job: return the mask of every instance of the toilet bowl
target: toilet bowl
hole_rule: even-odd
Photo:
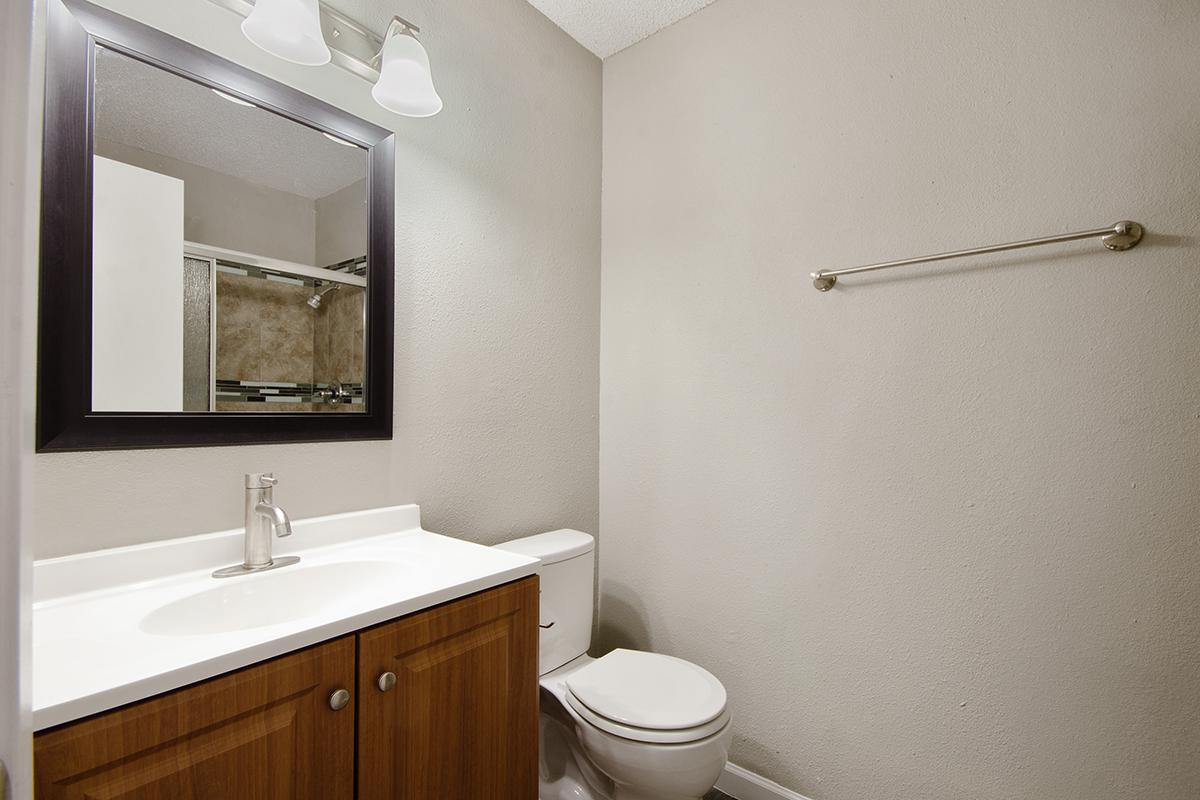
[[[712,788],[725,765],[732,733],[725,691],[719,680],[701,667],[673,656],[619,648],[597,659],[587,655],[592,624],[594,539],[585,533],[563,530],[520,539],[497,546],[541,559],[540,740],[539,744],[540,800],[698,800]]]
[[[542,728],[542,747],[553,747],[548,737],[567,735],[574,739],[566,747],[605,777],[603,781],[593,781],[594,794],[583,794],[573,787],[566,792],[554,785],[554,778],[569,774],[542,759],[542,800],[565,800],[569,798],[613,798],[617,800],[697,800],[713,787],[726,762],[732,731],[722,689],[719,714],[707,721],[681,728],[649,727],[630,724],[630,719],[613,719],[589,707],[572,688],[593,667],[604,667],[606,658],[633,655],[647,657],[642,666],[657,658],[668,659],[662,678],[670,679],[670,668],[685,667],[698,670],[695,666],[670,657],[619,649],[598,660],[584,655],[541,678],[543,704],[554,703],[554,715],[567,726]],[[661,685],[661,681],[649,680],[641,686]],[[705,710],[695,717],[712,716]],[[582,768],[578,771],[586,776],[589,770]],[[633,679],[623,686],[634,687]]]

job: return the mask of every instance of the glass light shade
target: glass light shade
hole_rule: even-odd
[[[384,108],[395,113],[411,117],[431,117],[442,110],[443,102],[433,85],[428,54],[418,40],[408,32],[401,32],[390,37],[383,46],[380,76],[372,90],[372,97]]]
[[[328,63],[331,59],[331,54],[322,34],[318,0],[256,0],[252,13],[242,23],[241,28],[245,36],[254,44],[265,51],[280,58],[300,65],[317,66]]]
[[[256,107],[254,104],[241,98],[214,88],[210,90],[216,95],[229,102],[246,107]]]

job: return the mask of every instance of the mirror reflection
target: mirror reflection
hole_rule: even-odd
[[[368,233],[367,150],[226,94],[101,46],[96,49],[93,147],[92,410],[102,412],[364,412],[365,314]]]

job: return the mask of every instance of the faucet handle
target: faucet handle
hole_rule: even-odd
[[[272,471],[267,473],[249,473],[245,474],[245,489],[265,489],[270,488],[278,484],[278,480]]]

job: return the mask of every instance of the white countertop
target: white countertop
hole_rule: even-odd
[[[491,587],[534,574],[539,560],[423,531],[417,506],[401,506],[295,521],[293,537],[274,540],[276,555],[300,555],[300,564],[256,574],[223,579],[211,578],[212,570],[242,561],[242,529],[35,562],[33,622],[33,714],[36,731],[165,692]]]

